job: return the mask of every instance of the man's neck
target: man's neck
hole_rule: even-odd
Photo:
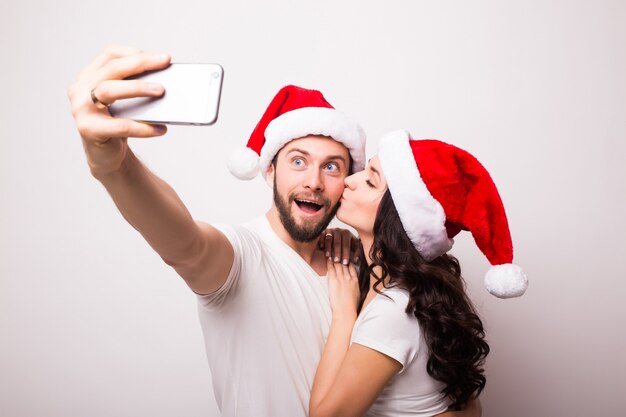
[[[321,252],[318,247],[318,238],[310,242],[300,242],[293,239],[287,231],[280,219],[277,209],[274,206],[265,214],[272,228],[279,238],[282,240],[297,253],[308,263],[315,269],[319,269],[316,267],[319,262],[319,256]]]

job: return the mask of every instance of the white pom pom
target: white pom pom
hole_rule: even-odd
[[[490,293],[499,298],[509,298],[518,297],[524,294],[528,286],[528,280],[526,275],[518,265],[512,264],[503,264],[501,265],[496,265],[490,268],[485,277],[485,286]]]
[[[236,177],[243,180],[250,180],[256,177],[259,171],[259,155],[251,149],[247,147],[237,148],[231,155],[227,163],[229,171]]]

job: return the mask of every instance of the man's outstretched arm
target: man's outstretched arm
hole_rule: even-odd
[[[225,281],[233,260],[233,249],[224,235],[210,225],[194,221],[187,209],[172,188],[148,169],[134,154],[127,143],[127,137],[149,138],[163,135],[166,131],[165,125],[152,125],[131,120],[112,118],[106,107],[97,102],[110,104],[117,100],[131,97],[158,96],[163,94],[163,87],[140,80],[125,80],[130,76],[150,70],[165,68],[169,64],[170,56],[146,53],[134,48],[113,46],[108,48],[80,73],[78,79],[69,89],[68,93],[77,127],[81,136],[85,153],[92,175],[102,183],[125,218],[140,233],[159,255],[183,277],[192,290],[199,293],[208,293],[219,288]]]

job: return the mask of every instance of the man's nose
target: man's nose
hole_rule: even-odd
[[[311,169],[307,174],[305,180],[304,186],[306,188],[318,191],[323,191],[323,184],[322,177],[321,173],[319,169]]]

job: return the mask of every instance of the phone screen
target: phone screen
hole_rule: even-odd
[[[109,106],[110,113],[115,117],[122,117],[145,122],[154,123],[196,125],[210,125],[216,122],[219,108],[223,76],[223,68],[217,64],[189,63],[173,63],[168,67],[162,70],[148,72],[128,78],[133,79],[140,79],[161,84],[165,89],[164,95],[158,98],[146,97],[119,100]]]

